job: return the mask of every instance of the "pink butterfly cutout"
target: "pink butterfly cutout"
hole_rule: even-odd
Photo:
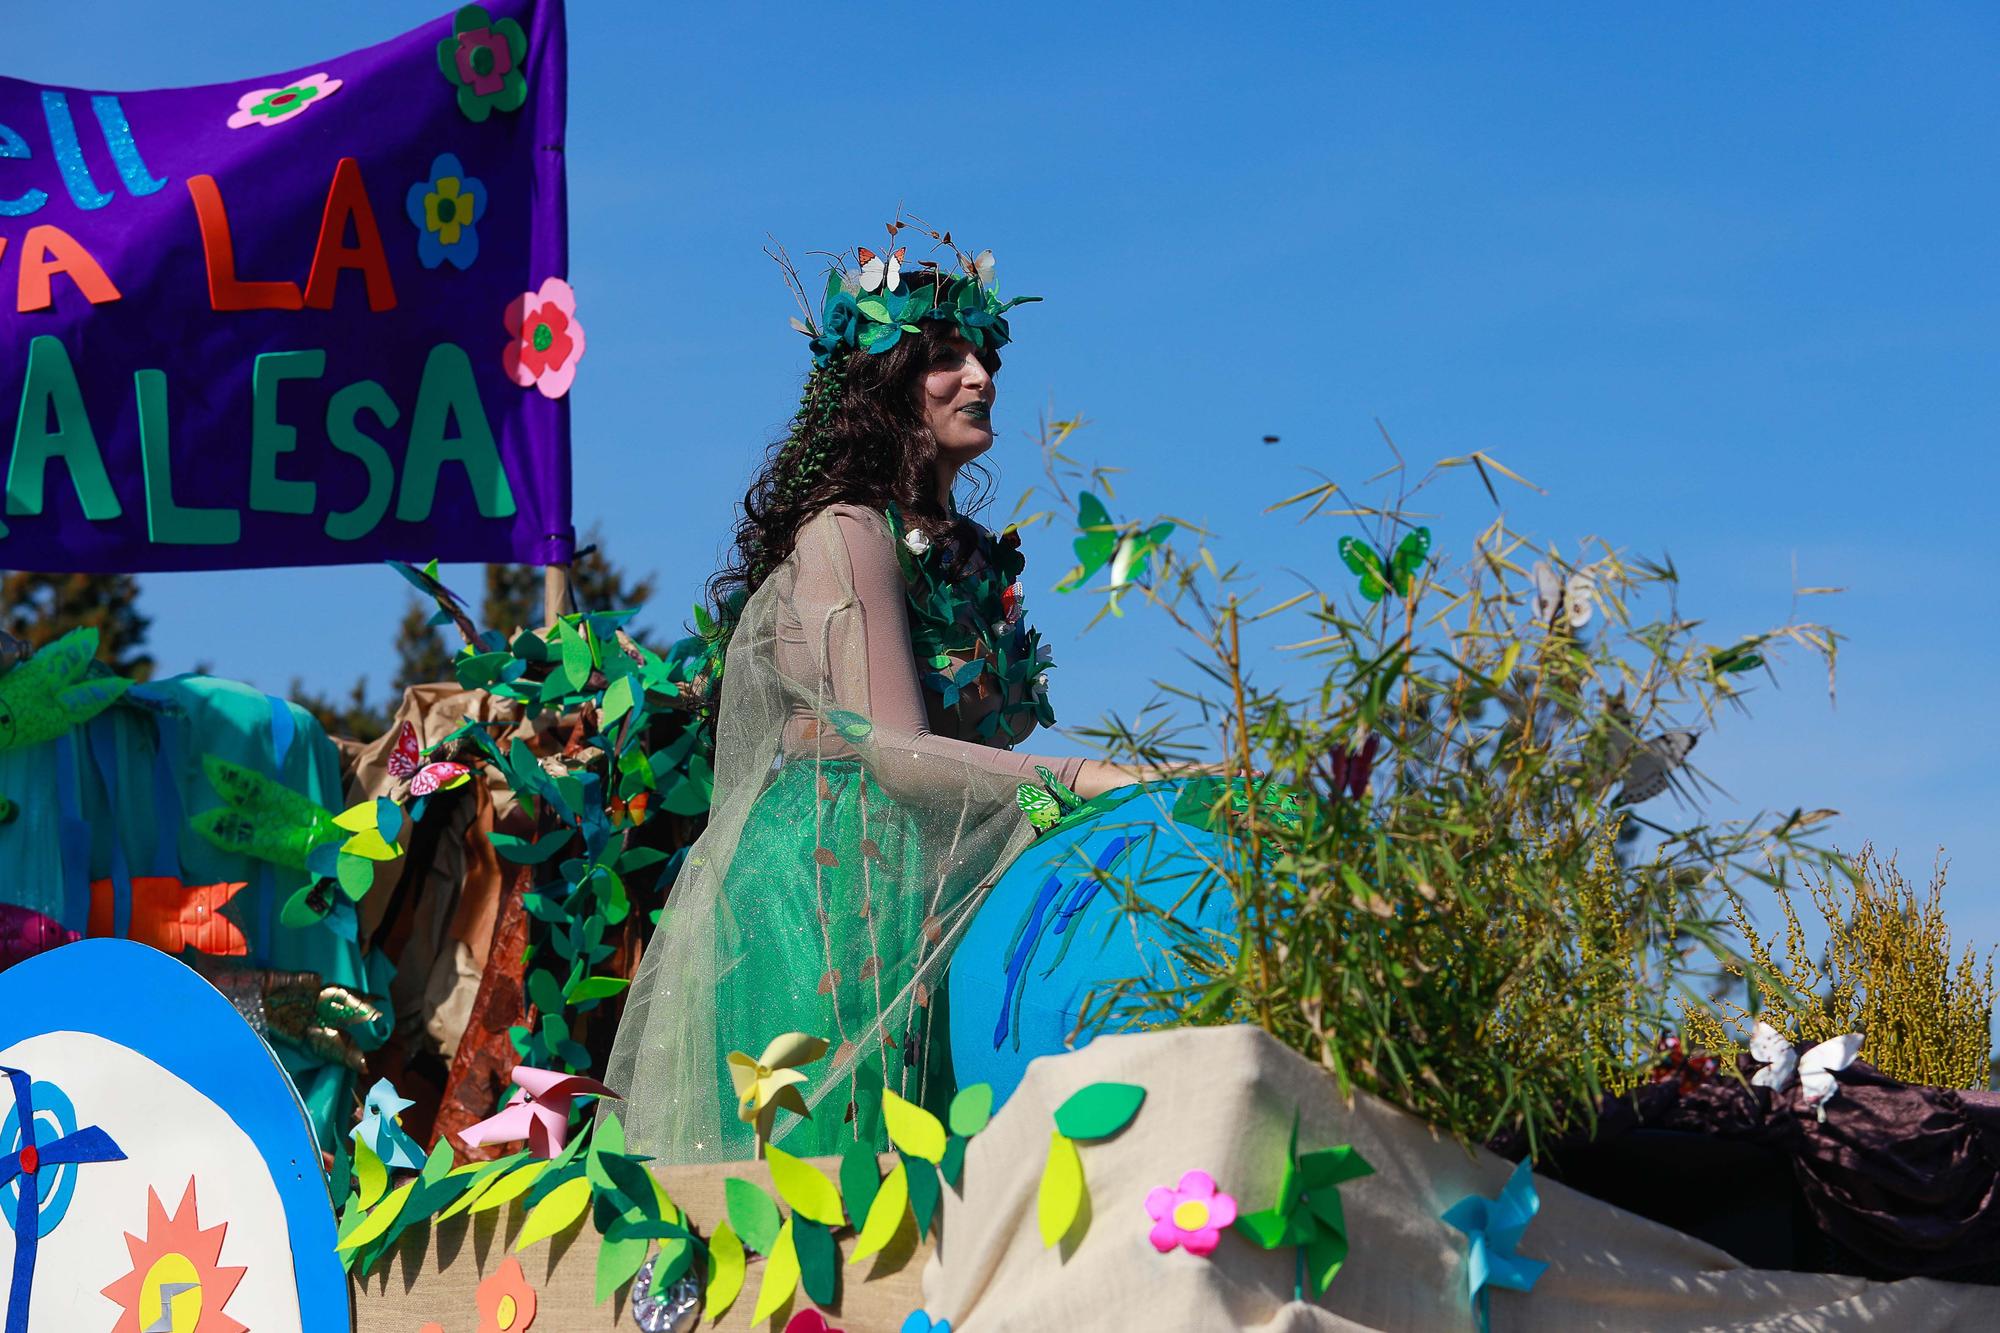
[[[454,762],[423,763],[413,725],[406,720],[401,726],[395,746],[388,758],[387,765],[391,776],[410,780],[412,796],[423,797],[441,789],[453,787],[465,780],[471,771],[467,765]]]

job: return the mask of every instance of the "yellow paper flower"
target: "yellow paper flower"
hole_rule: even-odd
[[[727,1059],[738,1102],[738,1118],[755,1127],[759,1155],[768,1141],[777,1110],[785,1109],[807,1119],[811,1115],[797,1087],[808,1079],[797,1067],[819,1060],[829,1048],[826,1040],[797,1032],[779,1035],[756,1060],[741,1051],[729,1053]]]

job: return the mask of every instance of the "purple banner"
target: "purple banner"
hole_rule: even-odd
[[[0,568],[92,572],[216,569],[429,559],[562,563],[572,554],[568,392],[584,347],[582,321],[567,283],[564,24],[561,0],[488,0],[380,45],[280,74],[199,88],[108,94],[0,79],[0,449],[5,462]]]

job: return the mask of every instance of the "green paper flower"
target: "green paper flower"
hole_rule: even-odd
[[[470,4],[459,10],[453,19],[453,35],[437,45],[440,71],[456,86],[458,107],[468,120],[483,123],[493,111],[514,112],[526,103],[527,85],[522,69],[527,51],[527,39],[518,22],[511,18],[495,20],[482,5]]]

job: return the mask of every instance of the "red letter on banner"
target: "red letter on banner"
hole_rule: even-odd
[[[195,208],[202,237],[212,308],[218,311],[237,311],[257,309],[299,310],[303,303],[297,284],[287,281],[241,281],[236,278],[233,244],[227,215],[214,178],[206,174],[188,177],[187,184]]]
[[[339,275],[345,269],[356,269],[364,273],[371,312],[395,308],[396,298],[386,256],[357,159],[349,157],[339,160],[331,185],[305,293],[305,305],[329,311],[333,306]],[[354,224],[356,243],[352,248],[344,244],[349,218]]]
[[[20,254],[17,284],[17,310],[22,313],[49,308],[53,304],[52,279],[56,273],[67,274],[91,304],[100,304],[121,299],[121,294],[95,260],[79,242],[55,225],[43,224],[31,228],[23,240]]]

